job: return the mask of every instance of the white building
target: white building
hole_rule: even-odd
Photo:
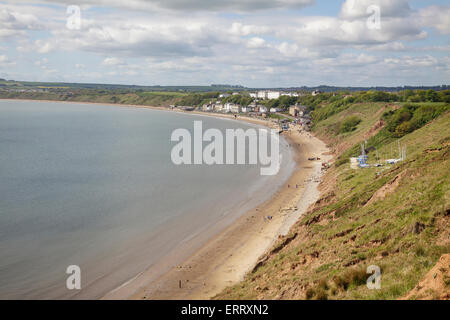
[[[214,105],[212,104],[205,104],[202,106],[202,110],[205,111],[210,112],[214,110]]]
[[[224,109],[224,107],[222,103],[218,102],[216,102],[216,104],[214,106],[215,111],[220,112]]]
[[[240,111],[240,106],[234,103],[226,103],[222,111],[226,113],[231,113],[229,112],[235,113],[239,113]]]
[[[269,91],[266,90],[262,91],[258,91],[257,94],[257,98],[262,99],[277,99],[281,96],[281,92],[279,91]]]
[[[267,94],[267,99],[278,99],[280,96],[280,92],[278,91],[268,91]]]
[[[266,91],[258,91],[257,94],[257,98],[262,99],[266,99]]]
[[[268,108],[265,106],[261,106],[263,105],[259,106],[259,112],[262,113],[266,113],[268,112]]]
[[[231,112],[234,113],[240,113],[241,109],[241,106],[236,104],[233,104],[231,107]]]
[[[250,92],[249,94],[251,98],[257,98],[258,96],[258,94],[254,92]]]
[[[270,108],[270,113],[276,113],[281,111],[281,109],[277,108]]]
[[[249,104],[251,105],[241,107],[241,112],[244,113],[254,112],[256,107],[256,105],[254,104]]]
[[[281,96],[299,97],[298,96],[300,95],[296,92],[283,92],[282,91]]]
[[[219,95],[219,98],[226,98],[230,96],[230,94],[228,93],[223,93]]]

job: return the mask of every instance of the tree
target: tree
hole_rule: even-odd
[[[426,90],[426,101],[433,102],[438,102],[439,100],[439,96],[436,91],[432,90],[428,90],[427,92]]]

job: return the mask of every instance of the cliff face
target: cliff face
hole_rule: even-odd
[[[450,120],[449,105],[439,105],[439,112],[429,106],[423,110],[415,107],[411,109],[411,116],[402,118],[397,114],[404,113],[404,105],[368,104],[354,104],[349,108],[315,124],[314,133],[326,141],[335,154],[335,163],[327,172],[322,183],[323,195],[296,224],[285,238],[279,240],[273,249],[261,258],[254,270],[248,274],[242,282],[223,291],[216,299],[395,299],[406,296],[438,261],[442,255],[450,252],[450,183],[449,174]],[[359,155],[360,146],[365,140],[370,164],[383,164],[362,169],[351,169],[347,157]],[[357,116],[361,121],[347,132],[340,132],[341,125],[347,118]],[[380,270],[379,289],[368,288],[367,280],[375,270]],[[406,158],[391,165],[386,165],[385,159],[400,158],[405,147]],[[443,295],[429,291],[429,296],[438,298]],[[447,279],[444,283],[444,291],[450,292]],[[416,294],[407,298],[419,298]]]

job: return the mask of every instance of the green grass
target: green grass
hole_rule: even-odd
[[[425,125],[402,137],[401,145],[407,147],[407,160],[394,165],[377,168],[353,170],[348,165],[334,166],[325,177],[326,181],[335,181],[333,201],[305,215],[291,231],[301,235],[269,257],[266,263],[254,272],[247,275],[244,281],[223,291],[216,299],[272,299],[282,294],[282,298],[291,299],[396,299],[410,291],[432,267],[442,254],[450,252],[449,244],[438,240],[448,218],[450,207],[450,182],[448,178],[450,129],[450,112],[445,112],[433,120],[429,120]],[[394,110],[394,106],[377,103],[352,105],[340,112],[316,124],[315,131],[329,139],[331,145],[340,149],[341,154],[345,154],[361,142],[387,110]],[[329,129],[335,122],[344,120],[355,114],[362,120],[355,130],[345,134],[336,134]],[[383,130],[374,135],[379,154],[389,156],[398,146],[398,139],[382,137]],[[368,265],[378,265],[382,271],[381,290],[369,290],[365,284],[368,276],[365,271]],[[381,189],[397,178],[399,184],[376,201],[367,202]],[[414,227],[418,222],[425,228],[416,234]],[[324,220],[328,220],[328,224],[318,224]],[[368,155],[374,161],[374,152]],[[257,287],[267,289],[260,292]],[[275,245],[280,246],[282,240]],[[318,258],[310,258],[316,254]]]

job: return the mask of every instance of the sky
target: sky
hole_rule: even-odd
[[[347,86],[450,85],[450,4],[448,0],[196,0],[15,0],[0,2],[0,78],[17,80],[152,85],[195,85],[230,84],[251,87],[291,87],[324,85]]]

